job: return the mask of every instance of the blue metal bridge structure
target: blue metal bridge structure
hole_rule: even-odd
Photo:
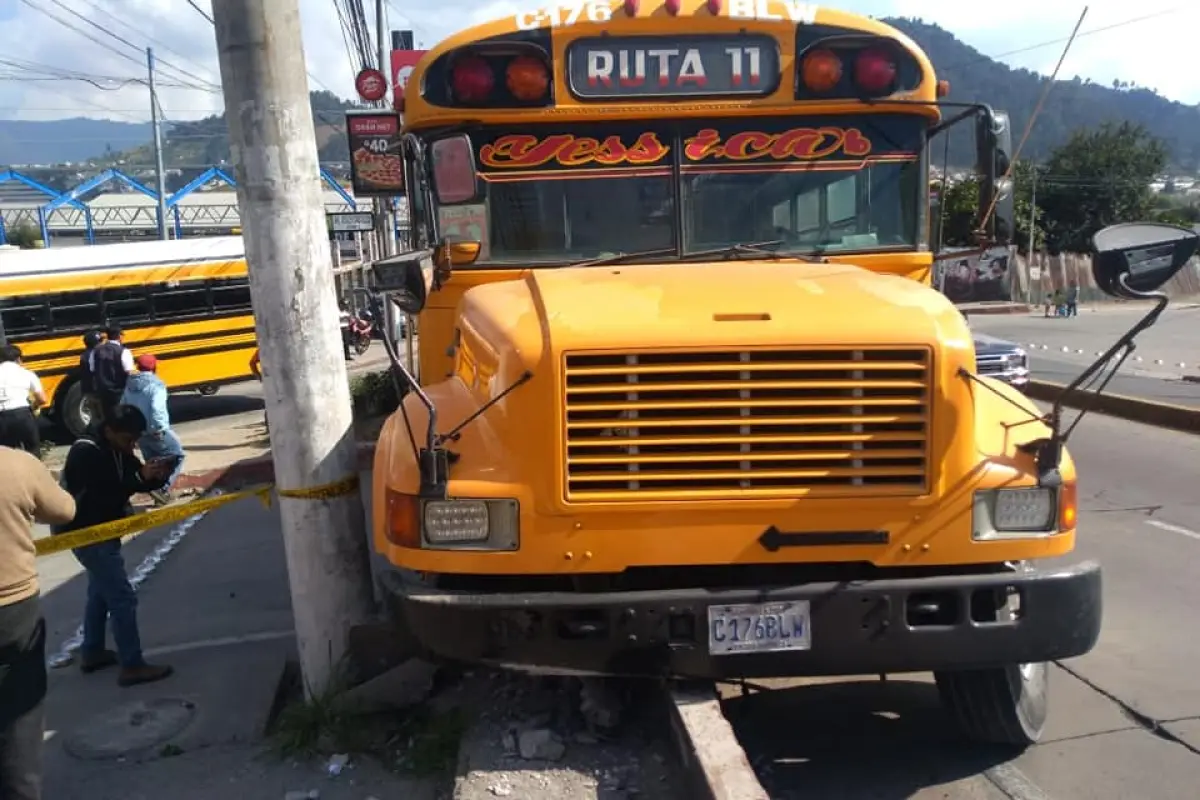
[[[92,244],[102,241],[122,241],[158,237],[158,196],[156,191],[118,169],[108,169],[61,193],[17,170],[0,170],[0,245],[5,244],[16,229],[30,225],[39,232],[45,247],[56,244]],[[235,178],[221,168],[214,165],[166,198],[167,224],[175,238],[232,234],[242,225],[237,205]],[[356,199],[325,169],[321,169],[327,212],[356,211],[364,201]],[[402,230],[407,227],[407,219],[400,218],[397,225]],[[402,200],[396,204],[402,218],[404,205]],[[213,184],[224,184],[225,190],[213,190]],[[119,191],[100,192],[110,185]]]

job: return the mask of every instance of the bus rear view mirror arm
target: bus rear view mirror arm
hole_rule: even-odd
[[[1059,473],[1063,446],[1089,409],[1082,409],[1068,428],[1063,431],[1062,412],[1067,400],[1086,383],[1093,382],[1111,363],[1111,370],[1093,393],[1099,395],[1135,348],[1136,337],[1155,324],[1170,302],[1162,287],[1186,265],[1200,246],[1200,233],[1166,223],[1118,223],[1100,230],[1093,237],[1093,277],[1098,288],[1113,297],[1134,300],[1152,300],[1156,304],[1059,394],[1048,417],[1051,433],[1049,438],[1032,442],[1024,448],[1037,458],[1039,484],[1052,487],[1061,481]]]

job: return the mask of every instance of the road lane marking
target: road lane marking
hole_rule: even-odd
[[[1175,525],[1157,520],[1151,519],[1145,521],[1147,524],[1163,530],[1171,532],[1200,541],[1200,533],[1181,526]]]
[[[152,657],[196,650],[243,644],[255,643],[293,638],[295,634],[294,630],[277,630],[234,636],[220,637],[182,643],[146,649],[144,655]]]
[[[1012,800],[1049,800],[1048,795],[1044,792],[1021,771],[1011,764],[1007,763],[994,766],[984,771],[983,776]]]

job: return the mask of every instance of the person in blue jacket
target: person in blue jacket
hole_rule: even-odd
[[[136,372],[129,377],[120,403],[137,408],[147,420],[146,432],[138,439],[138,446],[145,460],[150,461],[173,458],[177,461],[163,488],[150,493],[157,503],[164,504],[170,501],[170,491],[182,469],[184,451],[181,442],[171,428],[168,409],[168,390],[166,384],[156,375],[157,359],[153,354],[141,354],[135,360]]]

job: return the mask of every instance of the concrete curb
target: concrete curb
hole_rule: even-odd
[[[231,490],[257,483],[274,482],[274,467],[273,456],[269,452],[263,456],[243,460],[221,468],[195,473],[182,473],[176,484],[176,491],[185,491],[200,494],[216,489]],[[372,468],[376,446],[374,442],[357,442],[359,470],[368,470]]]
[[[955,304],[962,313],[969,315],[1001,315],[1024,314],[1029,313],[1033,307],[1022,303],[998,303],[994,305],[983,305]]]
[[[1134,397],[1105,393],[1097,396],[1094,392],[1077,390],[1066,397],[1064,405],[1078,409],[1085,407],[1089,410],[1135,422],[1192,433],[1200,433],[1200,409],[1161,403]],[[1026,393],[1033,399],[1050,402],[1055,401],[1065,389],[1065,385],[1045,381],[1031,380]]]
[[[753,769],[730,724],[723,715],[715,688],[711,686],[701,687],[665,686],[671,729],[686,777],[697,798],[704,800],[771,800]]]

